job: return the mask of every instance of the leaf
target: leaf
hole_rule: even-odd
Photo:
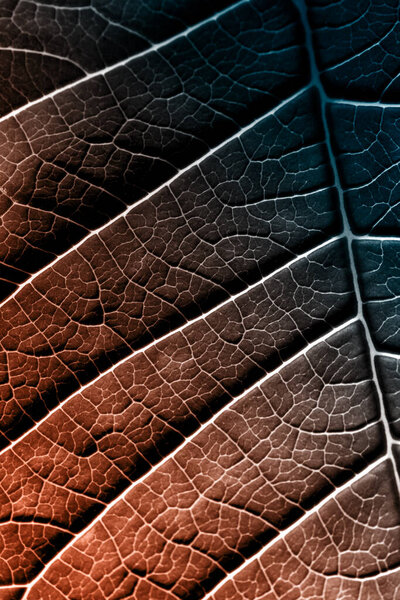
[[[0,186],[4,216],[2,224],[2,262],[3,295],[8,293],[19,283],[68,249],[90,230],[100,226],[137,200],[178,174],[197,159],[274,106],[308,78],[301,66],[305,61],[304,52],[299,52],[301,32],[291,5],[287,1],[279,7],[265,7],[242,2],[218,19],[213,18],[168,44],[152,47],[138,56],[96,73],[38,103],[31,103],[0,123],[0,147],[3,157],[0,173]],[[267,31],[276,24],[277,30],[272,36]]]
[[[2,3],[0,15],[2,22],[0,37],[2,61],[0,69],[2,114],[31,102],[69,83],[82,79],[118,62],[128,60],[130,56],[144,50],[173,36],[229,5],[228,0],[202,1],[194,0],[189,8],[184,1],[173,2],[169,0],[162,4],[156,0],[132,3],[126,0],[116,2],[112,0],[71,1],[58,5],[47,0],[38,3],[27,0],[7,0]]]
[[[4,55],[0,75],[8,81],[0,97],[1,288],[0,321],[0,596],[1,600],[199,599],[210,600],[392,600],[400,592],[399,433],[400,415],[398,221],[397,35],[397,3],[307,0],[216,2],[178,1],[37,3],[13,0],[0,8],[0,52]]]

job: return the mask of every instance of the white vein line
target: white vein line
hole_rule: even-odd
[[[352,236],[354,240],[359,241],[366,241],[387,242],[400,242],[400,233],[399,236],[381,236],[365,234],[366,235],[359,235],[353,234]]]
[[[378,182],[385,175],[396,169],[397,171],[399,166],[400,161],[397,161],[387,166],[380,165],[381,169],[376,175],[363,183],[359,183],[350,187],[347,187],[344,191],[347,193],[355,191],[359,192],[360,191],[370,187],[376,182]],[[366,152],[370,152],[370,148],[366,149],[364,148],[357,152],[345,152],[346,156],[361,155],[365,154]],[[389,210],[393,210],[397,206],[398,202],[396,200],[396,205],[389,205],[386,209],[386,215]],[[379,223],[385,216],[379,215],[377,222]],[[376,226],[375,222],[372,227],[372,228]],[[386,206],[388,204],[386,201]]]
[[[97,236],[109,227],[114,223],[128,215],[135,208],[148,200],[161,191],[169,186],[186,172],[198,166],[208,158],[252,129],[265,119],[273,115],[285,106],[303,94],[311,86],[305,86],[297,92],[261,116],[257,118],[230,137],[211,149],[204,155],[179,171],[175,175],[139,200],[128,206],[125,210],[114,217],[95,230],[92,231],[78,242],[69,248],[62,254],[33,274],[26,280],[11,294],[0,303],[0,309],[8,302],[34,281],[38,277],[75,251],[93,237]]]
[[[354,317],[334,328],[309,344],[286,361],[281,364],[231,400],[208,420],[201,425],[198,429],[185,439],[182,443],[139,478],[135,480],[132,484],[117,496],[108,504],[107,508],[100,513],[80,532],[74,537],[48,562],[46,566],[28,586],[27,591],[44,575],[54,562],[56,562],[77,540],[82,538],[85,534],[88,531],[104,518],[104,517],[116,504],[122,500],[137,486],[151,476],[188,445],[203,431],[217,420],[222,414],[228,410],[236,403],[261,386],[267,381],[296,360],[301,357],[305,356],[310,350],[339,332],[345,329],[358,321],[358,317]]]
[[[1,590],[6,589],[14,589],[19,590],[24,589],[26,588],[26,584],[9,584],[5,585],[0,585],[0,588]]]
[[[69,63],[73,65],[83,73],[87,72],[81,65],[72,59],[68,57],[48,52],[44,50],[38,50],[26,48],[11,47],[5,46],[0,46],[0,52],[20,53],[27,55],[37,55],[43,58],[50,58]],[[3,116],[7,118],[9,113]]]
[[[244,296],[257,287],[266,283],[267,281],[281,273],[303,259],[307,258],[314,253],[344,238],[342,234],[326,241],[302,254],[295,257],[275,270],[234,295],[230,296],[223,301],[206,312],[201,314],[178,327],[157,338],[145,346],[136,350],[123,358],[107,370],[103,371],[95,378],[86,383],[57,405],[32,427],[0,451],[0,457],[8,450],[10,450],[29,435],[39,428],[44,422],[74,398],[120,367],[122,365],[136,356],[144,353],[156,345],[194,325],[195,323],[206,319],[213,314],[227,305],[234,302],[241,297]]]
[[[379,108],[383,110],[387,108],[400,109],[400,103],[388,103],[377,101],[370,101],[372,102],[347,99],[334,98],[327,96],[327,101],[332,104],[336,104],[347,105],[358,107],[366,107],[370,108],[372,107]]]
[[[281,531],[277,536],[272,539],[257,552],[246,560],[238,567],[224,578],[200,600],[209,600],[214,597],[217,592],[226,584],[233,579],[249,565],[254,562],[259,560],[269,549],[282,540],[289,534],[322,509],[328,503],[336,498],[339,494],[352,486],[389,458],[387,453],[376,460],[344,484],[334,489],[331,493],[298,519],[286,528]]]
[[[89,74],[49,93],[27,103],[22,106],[15,109],[0,118],[0,123],[6,120],[16,116],[22,112],[38,104],[56,96],[94,78],[105,75],[114,70],[127,64],[133,60],[140,58],[152,52],[155,52],[181,38],[186,37],[196,30],[207,24],[217,20],[226,13],[236,9],[240,6],[248,3],[250,0],[241,0],[233,4],[177,34],[161,42],[154,44],[142,51],[126,58],[118,62],[96,71]]]
[[[364,296],[366,304],[370,305],[371,304],[377,304],[381,305],[387,303],[391,303],[394,301],[398,300],[398,296],[396,294],[395,296],[391,296],[383,298],[369,298]]]
[[[358,275],[353,248],[354,237],[351,228],[346,208],[344,194],[340,179],[339,171],[332,143],[332,136],[327,118],[327,105],[329,101],[320,77],[313,43],[312,32],[308,18],[306,0],[294,0],[299,11],[306,38],[306,45],[309,56],[312,82],[318,90],[320,96],[321,112],[328,156],[333,173],[334,183],[338,193],[340,214],[341,213],[350,262],[350,271],[357,304],[357,311],[358,317],[363,326],[369,351],[372,376],[376,389],[376,393],[388,450],[394,469],[394,477],[398,495],[400,499],[400,476],[396,466],[396,462],[391,449],[393,439],[382,391],[380,387],[375,361],[376,355],[376,348],[366,319],[364,315],[362,296],[358,279]]]
[[[376,352],[376,356],[379,357],[389,358],[397,360],[400,360],[400,351],[399,354],[398,354],[385,351],[381,351],[377,350]]]

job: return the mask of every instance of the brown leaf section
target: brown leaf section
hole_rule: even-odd
[[[400,514],[398,498],[391,463],[385,462],[330,501],[301,525],[267,550],[211,597],[215,600],[309,600],[313,599],[329,600],[333,599],[350,600],[357,598],[364,600],[391,600],[399,595],[400,587],[400,550],[398,541],[400,533]]]
[[[3,583],[29,581],[44,565],[47,559],[66,543],[69,534],[81,530],[108,502],[157,461],[237,394],[292,356],[293,352],[332,329],[341,318],[342,311],[353,311],[353,296],[348,289],[346,254],[340,241],[329,245],[276,275],[213,313],[130,359],[70,400],[6,453],[2,479],[4,528],[14,527],[18,532],[15,549],[4,547],[5,569]],[[7,522],[14,518],[19,522],[11,525]],[[342,269],[337,265],[341,255]],[[332,305],[332,295],[338,300]]]
[[[353,339],[363,339],[357,326],[333,335],[236,402],[155,470],[127,490],[121,499],[59,557],[32,588],[28,598],[46,597],[53,586],[63,597],[84,599],[115,598],[131,585],[134,599],[145,593],[159,597],[199,598],[227,572],[231,571],[338,485],[368,464],[384,447],[380,425],[367,424],[377,418],[374,394],[363,348]],[[328,370],[320,358],[323,353],[331,359]]]
[[[178,300],[170,301],[135,284],[128,286],[123,276],[124,295],[104,262],[99,274],[102,280],[104,297],[99,297],[87,262],[78,270],[67,260],[62,274],[54,270],[6,304],[0,312],[1,356],[5,369],[1,383],[2,396],[0,422],[3,445],[19,435],[74,390],[134,350],[174,327],[189,321],[189,315],[184,313],[186,291],[179,296],[179,280],[173,283],[178,284],[178,296],[183,304],[181,312]],[[209,317],[202,326],[194,326],[188,344],[196,343],[207,362],[217,360],[223,346],[231,344],[234,360],[239,364],[243,361],[256,374],[260,369],[271,368],[311,340],[342,321],[342,312],[349,318],[354,310],[345,247],[339,242],[333,244],[275,276],[265,285],[261,284]],[[239,365],[235,371],[226,375],[233,385],[240,373]],[[219,379],[225,378],[221,369]]]

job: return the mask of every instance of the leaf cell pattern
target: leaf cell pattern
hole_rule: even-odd
[[[279,0],[175,0],[4,0],[0,14],[0,600],[392,600],[400,597],[400,199],[399,8],[396,0]]]

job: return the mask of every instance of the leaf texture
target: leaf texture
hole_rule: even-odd
[[[392,600],[400,597],[400,360],[399,110],[396,93],[400,69],[398,7],[396,1],[302,0],[265,1],[130,0],[54,1],[5,0],[0,13],[0,135],[0,600]]]

